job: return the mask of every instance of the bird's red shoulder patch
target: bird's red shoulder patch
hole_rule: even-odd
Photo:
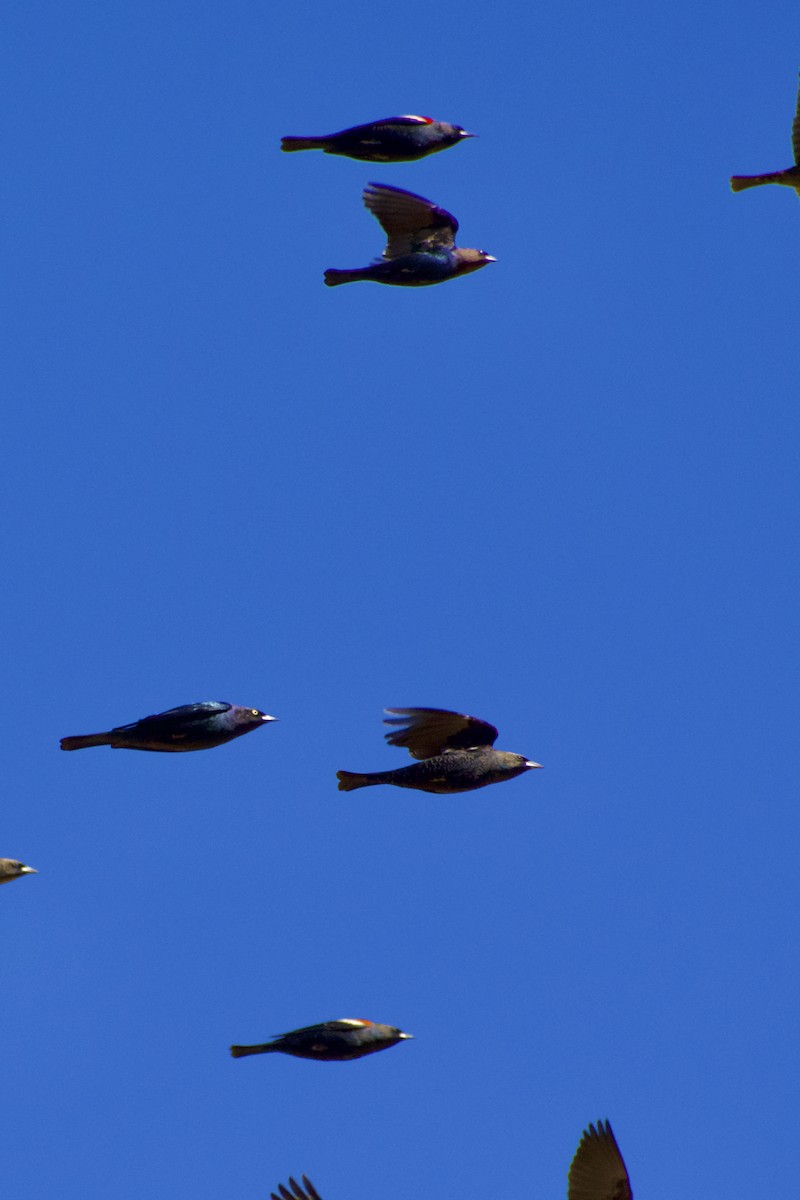
[[[426,116],[422,116],[411,114],[404,114],[402,119],[412,121],[423,124],[430,124],[434,123],[433,118]]]

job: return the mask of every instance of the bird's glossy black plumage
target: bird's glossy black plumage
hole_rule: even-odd
[[[232,705],[226,702],[206,701],[177,707],[98,734],[72,736],[61,739],[61,749],[69,751],[102,745],[120,748],[161,752],[179,752],[199,750],[215,747],[277,719],[256,709]]]
[[[288,136],[281,139],[281,150],[288,152],[317,149],[329,154],[349,157],[361,161],[385,163],[414,161],[457,144],[474,136],[459,126],[436,121],[429,117],[409,115],[379,120],[349,128],[333,134],[316,137],[302,137]]]
[[[477,718],[451,711],[429,708],[392,708],[385,710],[390,714],[385,723],[397,727],[385,735],[389,744],[408,749],[411,755],[421,761],[404,768],[374,773],[337,772],[339,790],[350,791],[362,787],[387,784],[442,794],[448,794],[472,790],[509,779],[541,765],[518,754],[492,749],[499,732],[494,726]]]
[[[252,1045],[233,1045],[230,1049],[231,1055],[236,1058],[263,1053],[279,1052],[298,1057],[323,1061],[345,1061],[355,1059],[390,1047],[402,1040],[412,1039],[413,1035],[403,1032],[397,1028],[360,1019],[339,1019],[299,1029],[280,1035],[268,1043]]]
[[[484,251],[455,247],[455,235],[459,228],[457,219],[446,210],[432,202],[411,192],[385,184],[369,183],[363,193],[364,204],[379,221],[387,236],[387,244],[382,257],[365,268],[355,269],[328,269],[325,273],[325,282],[329,287],[355,281],[369,281],[398,286],[429,286],[479,269],[496,259]]]

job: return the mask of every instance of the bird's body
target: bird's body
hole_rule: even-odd
[[[799,88],[795,115],[792,128],[792,146],[795,165],[783,170],[751,176],[733,176],[730,180],[731,189],[736,192],[767,184],[776,184],[792,187],[800,198],[800,90]]]
[[[473,790],[514,777],[530,769],[531,764],[520,755],[479,747],[472,750],[453,750],[405,767],[389,771],[364,774],[341,771],[337,773],[340,790],[348,791],[363,787],[386,784],[441,794],[450,794]]]
[[[394,1027],[359,1019],[339,1019],[299,1029],[279,1036],[267,1043],[246,1046],[234,1045],[230,1048],[231,1055],[236,1058],[257,1054],[278,1052],[297,1057],[322,1061],[344,1061],[356,1059],[387,1048],[413,1036]]]
[[[385,710],[392,715],[385,723],[401,727],[385,735],[390,744],[406,748],[419,761],[409,766],[384,772],[366,773],[337,771],[339,790],[349,791],[364,787],[386,784],[441,794],[451,794],[473,790],[512,778],[540,765],[518,754],[492,749],[499,732],[496,728],[480,719],[446,710],[424,708],[392,709]]]
[[[179,752],[199,750],[216,747],[276,719],[258,710],[232,705],[226,702],[208,701],[176,707],[160,714],[155,714],[103,733],[68,737],[61,739],[61,748],[68,751],[103,745],[119,748],[160,752]]]
[[[316,137],[301,137],[289,136],[281,138],[281,150],[288,152],[318,149],[330,154],[349,157],[361,161],[381,163],[414,161],[457,144],[463,140],[474,136],[459,126],[436,121],[429,117],[409,115],[380,120],[346,129],[333,134]]]
[[[634,1200],[627,1170],[609,1122],[600,1120],[596,1127],[590,1124],[584,1132],[570,1167],[568,1177],[568,1200]]]
[[[25,874],[38,873],[36,869],[25,864],[17,860],[13,860],[8,858],[0,858],[0,884],[6,883],[18,878]]]
[[[423,252],[408,254],[392,260],[379,260],[365,268],[349,269],[326,269],[325,281],[328,286],[336,286],[348,282],[366,281],[398,286],[428,286],[445,281],[467,270],[463,265],[459,271],[456,255],[461,252],[443,250],[435,253]],[[477,262],[470,269],[474,270],[483,265],[483,262]]]
[[[351,269],[327,269],[324,282],[329,286],[358,281],[369,281],[398,286],[426,286],[442,282],[479,269],[496,259],[481,250],[455,247],[455,236],[460,225],[452,214],[420,196],[389,185],[370,183],[363,192],[364,204],[376,217],[387,235],[387,243],[382,258],[363,268]]]

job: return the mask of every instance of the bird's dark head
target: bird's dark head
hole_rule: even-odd
[[[236,725],[245,726],[249,728],[253,728],[265,723],[277,720],[278,719],[265,713],[258,709],[239,706],[233,706],[230,715]]]
[[[376,1036],[380,1038],[396,1042],[402,1040],[413,1040],[414,1035],[400,1030],[399,1028],[386,1025],[377,1024],[372,1026]]]
[[[490,263],[497,261],[496,258],[484,251],[475,249],[462,249],[458,248],[456,252],[458,263],[457,273],[460,274],[472,272],[481,268]]]
[[[542,768],[542,764],[526,759],[524,755],[508,752],[497,751],[494,755],[504,760],[502,764],[510,770],[521,771],[538,768]]]
[[[5,882],[19,877],[25,874],[38,873],[36,869],[16,860],[2,858],[0,861],[0,882]]]

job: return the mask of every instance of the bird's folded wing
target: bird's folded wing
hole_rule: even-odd
[[[130,730],[134,728],[154,733],[160,730],[172,731],[182,726],[188,726],[216,715],[229,711],[231,705],[227,703],[207,701],[177,707],[158,714],[152,714],[128,725],[116,728],[115,732]]]

